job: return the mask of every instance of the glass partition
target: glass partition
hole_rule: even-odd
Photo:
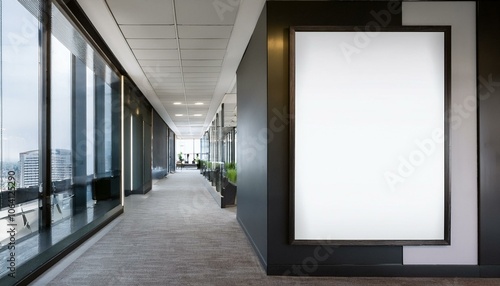
[[[40,182],[39,177],[39,163],[38,156],[40,149],[38,137],[40,132],[39,121],[39,44],[38,36],[39,26],[38,14],[34,14],[17,1],[1,1],[1,27],[0,32],[1,36],[0,97],[0,150],[1,187],[0,197],[0,276],[15,275],[16,267],[26,261],[25,254],[28,249],[18,245],[38,233],[39,217],[38,209],[39,205],[38,194]]]
[[[0,158],[1,180],[0,203],[0,285],[17,284],[22,276],[31,273],[35,266],[52,258],[54,252],[47,251],[54,247],[63,247],[59,243],[102,217],[121,203],[121,88],[120,77],[58,5],[50,2],[19,0],[1,1],[0,90]]]

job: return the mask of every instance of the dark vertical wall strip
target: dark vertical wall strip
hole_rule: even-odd
[[[124,122],[124,134],[123,136],[124,140],[123,144],[124,148],[124,168],[123,172],[124,180],[124,187],[125,197],[131,194],[132,189],[130,177],[131,177],[131,157],[130,155],[132,146],[130,138],[131,138],[131,114],[130,110],[129,105],[125,105],[123,118]],[[125,102],[129,102],[129,95],[127,91],[126,95]],[[128,91],[128,87],[126,85],[125,89]]]
[[[73,178],[74,197],[73,200],[73,209],[74,213],[79,213],[87,208],[87,141],[88,143],[87,137],[86,114],[87,110],[86,105],[87,94],[86,73],[86,64],[73,55],[72,58],[72,114],[72,152]]]
[[[134,92],[135,90],[131,85],[130,81],[126,78],[124,86],[124,118],[123,116],[124,124],[124,166],[125,170],[123,171],[125,184],[124,185],[125,195],[130,195],[134,191],[134,187],[132,184],[132,173],[136,171],[132,161],[132,153],[134,150],[134,144],[135,138],[132,138],[132,133],[133,123],[132,119],[137,120],[134,116],[134,114],[137,108],[136,96]]]
[[[150,118],[149,122],[143,121],[143,161],[144,161],[143,166],[143,185],[142,189],[143,193],[150,191],[152,187],[152,133],[151,116],[151,112],[147,116]]]
[[[478,117],[479,177],[480,202],[479,211],[479,265],[500,265],[500,188],[500,96],[500,19],[498,15],[500,8],[500,2],[494,1],[477,2],[477,50],[478,56],[477,60],[478,66]]]
[[[142,194],[142,189],[144,177],[143,170],[144,166],[143,151],[144,153],[143,138],[143,123],[140,116],[133,113],[132,128],[132,160],[132,175],[133,179],[132,192]]]
[[[125,194],[144,194],[151,190],[152,184],[151,170],[152,158],[151,154],[152,150],[152,107],[140,91],[136,88],[130,80],[126,79],[125,83],[124,122],[124,144],[125,150],[124,154],[125,166],[124,177],[125,175]]]
[[[105,83],[103,78],[98,74],[94,77],[95,87],[94,112],[95,131],[97,140],[95,140],[94,152],[95,156],[95,172],[97,177],[103,176],[105,172],[105,156],[106,158],[105,149],[105,141],[103,137],[105,133],[105,115]]]
[[[166,124],[156,111],[153,111],[153,169],[160,169],[166,172],[168,168],[168,127]]]
[[[267,211],[268,206],[267,173],[267,163],[268,159],[266,142],[256,140],[256,135],[266,130],[267,126],[267,55],[266,8],[264,8],[243,58],[237,71],[238,89],[237,99],[238,105],[238,140],[237,144],[238,154],[238,199],[237,218],[247,234],[263,265],[267,264],[268,248],[267,250],[268,237],[267,222],[268,218]]]
[[[394,2],[332,2],[282,2],[267,2],[268,74],[267,82],[268,90],[267,108],[268,152],[267,164],[268,216],[268,274],[315,275],[335,275],[335,269],[327,267],[333,265],[348,265],[402,264],[402,247],[396,246],[372,247],[343,247],[322,249],[317,246],[297,246],[289,244],[289,195],[290,191],[289,158],[289,66],[288,43],[289,27],[302,25],[313,26],[325,25],[336,26],[376,26],[401,25],[400,3]],[[315,255],[319,257],[321,252],[321,259],[315,259],[319,266],[325,266],[316,269],[310,267],[294,268],[293,266],[302,265],[309,259],[314,259]],[[237,85],[240,89],[240,80]],[[239,124],[243,121],[238,120]]]
[[[39,73],[40,79],[39,110],[39,128],[41,135],[39,139],[39,182],[43,188],[40,197],[42,207],[39,210],[39,227],[40,231],[44,231],[50,228],[52,218],[51,217],[51,158],[50,154],[51,138],[51,84],[51,40],[52,26],[51,7],[52,3],[49,1],[39,1],[41,22],[39,35],[40,39],[40,69]]]
[[[169,172],[175,172],[176,164],[175,145],[175,134],[169,127],[168,132],[168,146],[169,152],[168,156],[169,164]]]
[[[111,122],[112,150],[112,160],[111,164],[112,172],[111,195],[114,197],[120,197],[121,189],[120,187],[121,183],[121,147],[122,149],[121,140],[121,87],[121,81],[117,78],[111,85],[112,89],[112,103],[111,110],[112,118]]]

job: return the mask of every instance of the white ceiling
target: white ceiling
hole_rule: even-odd
[[[266,0],[78,0],[80,5],[127,72],[166,122],[180,138],[200,138],[213,119],[221,103],[224,102],[225,121],[226,126],[234,126],[236,122],[236,88],[235,73],[252,33],[265,1]]]

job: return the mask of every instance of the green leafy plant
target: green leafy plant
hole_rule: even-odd
[[[214,170],[219,171],[221,170],[221,165],[223,165],[219,162],[214,162],[213,164]]]
[[[232,183],[236,184],[237,182],[237,170],[235,169],[228,169],[226,172],[226,176],[229,182],[230,181]]]
[[[230,163],[225,163],[225,169],[226,171],[230,169],[236,169],[236,164],[233,162],[228,162]]]
[[[183,162],[184,161],[183,154],[181,151],[178,155],[178,158],[180,162]]]

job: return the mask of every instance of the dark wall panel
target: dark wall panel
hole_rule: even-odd
[[[500,19],[498,15],[500,8],[500,2],[494,1],[477,2],[478,12],[477,16],[478,88],[478,100],[479,116],[478,120],[479,140],[478,144],[479,150],[479,187],[480,191],[479,236],[479,265],[500,265],[500,187],[500,110]]]
[[[153,111],[153,168],[159,168],[167,170],[168,168],[168,127],[166,124],[156,111]]]
[[[268,46],[268,106],[267,110],[268,124],[268,165],[267,169],[268,183],[268,258],[269,274],[313,274],[318,269],[313,265],[343,265],[402,264],[402,247],[395,246],[373,247],[349,247],[327,248],[319,246],[298,246],[289,244],[289,179],[289,92],[288,35],[290,26],[305,25],[309,26],[318,25],[375,26],[401,25],[401,15],[398,2],[360,2],[342,1],[294,2],[276,1],[267,3]],[[329,271],[323,268],[322,275]],[[240,101],[238,101],[238,112],[240,112]],[[239,79],[237,88],[241,88]],[[333,268],[330,274],[335,275]],[[238,120],[238,124],[243,121]]]
[[[132,191],[140,194],[142,193],[142,189],[144,182],[144,158],[143,153],[145,148],[143,138],[143,132],[144,124],[141,117],[133,114],[132,125],[132,136],[131,140],[132,144],[132,151],[131,155],[132,159]]]
[[[168,156],[169,168],[169,172],[175,172],[176,164],[175,145],[175,135],[173,131],[169,128],[168,131]]]
[[[267,249],[267,164],[268,159],[266,141],[257,136],[267,130],[267,74],[266,15],[264,10],[260,17],[249,45],[237,71],[238,89],[237,99],[238,103],[238,167],[238,199],[237,218],[247,234],[257,252],[262,263],[266,265]]]

